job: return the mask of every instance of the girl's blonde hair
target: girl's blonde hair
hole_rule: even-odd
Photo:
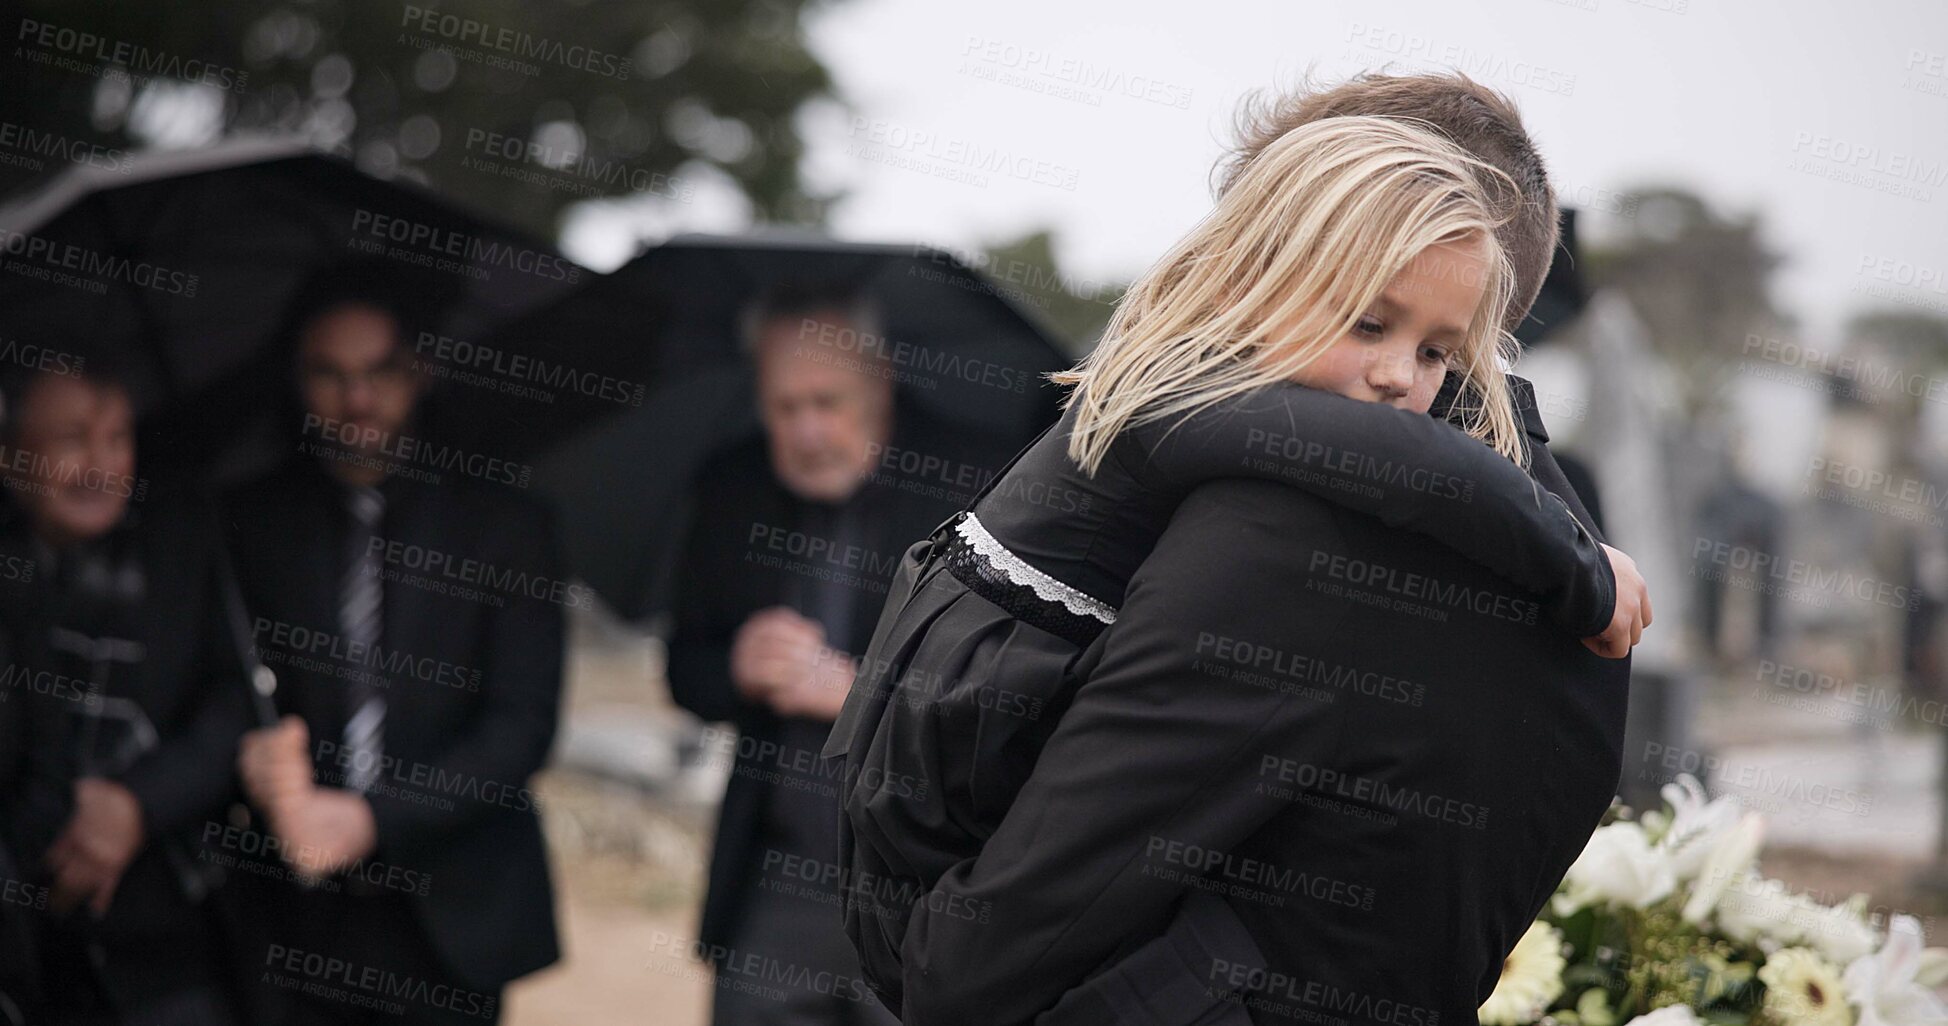
[[[1503,373],[1518,351],[1514,339],[1501,327],[1514,285],[1513,272],[1494,231],[1520,208],[1521,196],[1510,176],[1463,151],[1420,121],[1388,117],[1331,117],[1290,130],[1237,171],[1211,213],[1129,288],[1096,348],[1072,370],[1050,376],[1060,384],[1075,386],[1063,404],[1080,406],[1067,452],[1092,476],[1117,436],[1130,428],[1174,415],[1186,416],[1231,397],[1289,379],[1350,330],[1401,270],[1431,245],[1475,240],[1485,247],[1488,282],[1455,358],[1467,381],[1459,411],[1464,430],[1519,464],[1526,464],[1526,448]],[[1270,336],[1286,323],[1297,326],[1289,337]]]

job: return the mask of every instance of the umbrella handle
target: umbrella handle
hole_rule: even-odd
[[[251,683],[252,697],[257,719],[261,726],[275,726],[279,718],[274,699],[277,683],[276,674],[270,667],[260,662],[256,662],[251,669]]]
[[[215,570],[220,588],[218,599],[223,605],[233,636],[232,640],[248,680],[255,719],[260,727],[276,726],[279,718],[274,699],[277,684],[276,673],[260,659],[254,641],[243,599],[226,544],[220,537],[216,544]]]

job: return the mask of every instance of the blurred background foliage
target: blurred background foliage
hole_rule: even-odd
[[[806,44],[804,21],[831,0],[715,0],[704,4],[651,0],[440,0],[377,3],[331,0],[163,5],[125,0],[0,0],[26,35],[45,25],[53,46],[30,40],[25,50],[72,61],[34,68],[0,93],[0,119],[17,131],[118,150],[194,147],[227,136],[256,133],[296,134],[380,177],[409,179],[554,241],[566,210],[578,202],[650,195],[688,203],[706,180],[726,184],[749,200],[752,221],[822,227],[842,192],[813,190],[800,175],[802,109],[817,102],[847,108],[827,70]],[[1080,281],[1061,269],[1050,232],[1033,230],[964,255],[1080,356],[1098,337],[1125,283]],[[31,185],[47,173],[23,164],[0,164],[0,196]]]
[[[299,132],[319,146],[350,155],[368,173],[411,178],[551,238],[562,209],[578,200],[680,187],[685,176],[722,173],[750,198],[759,219],[819,224],[833,196],[807,194],[797,170],[804,145],[794,118],[814,98],[833,99],[831,77],[806,46],[800,21],[819,0],[716,0],[703,4],[648,0],[428,0],[422,3],[287,0],[283,2],[163,4],[130,0],[27,0],[15,9],[27,19],[99,39],[94,45],[51,48],[99,71],[105,53],[139,67],[138,54],[201,74],[198,82],[47,68],[0,92],[0,119],[24,129],[71,135],[111,148],[195,145],[224,134]],[[482,170],[483,163],[556,176],[552,188],[497,170]],[[14,191],[34,174],[0,166],[0,192]]]

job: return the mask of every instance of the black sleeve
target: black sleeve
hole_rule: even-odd
[[[1166,417],[1130,430],[1115,448],[1129,472],[1148,488],[1183,493],[1201,483],[1222,478],[1256,478],[1287,484],[1393,526],[1432,537],[1539,596],[1554,623],[1577,638],[1598,634],[1612,622],[1616,581],[1606,553],[1560,498],[1539,485],[1517,465],[1443,420],[1292,383],[1270,387],[1204,409],[1187,418]]]
[[[706,486],[699,489],[698,501],[685,537],[682,555],[671,592],[675,608],[671,632],[666,647],[666,676],[674,703],[709,722],[734,722],[760,708],[740,698],[730,678],[730,652],[737,625],[717,613],[711,598],[713,582],[743,569],[716,544],[714,527],[721,519],[720,490]]]

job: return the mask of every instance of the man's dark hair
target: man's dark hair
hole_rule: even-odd
[[[1519,193],[1512,215],[1495,233],[1514,269],[1516,284],[1504,326],[1511,330],[1523,320],[1539,294],[1559,240],[1559,209],[1543,160],[1523,126],[1520,114],[1511,99],[1458,72],[1405,75],[1366,72],[1332,88],[1304,87],[1288,93],[1259,93],[1246,96],[1237,115],[1238,141],[1216,167],[1220,194],[1228,190],[1242,172],[1267,146],[1295,128],[1334,116],[1384,116],[1418,120],[1446,135],[1453,143],[1513,178]]]
[[[327,266],[304,279],[286,305],[279,337],[284,353],[295,364],[304,331],[322,316],[350,305],[373,308],[391,317],[396,327],[395,344],[408,345],[436,319],[429,308],[429,294],[420,277],[392,264],[373,260],[353,260]]]

